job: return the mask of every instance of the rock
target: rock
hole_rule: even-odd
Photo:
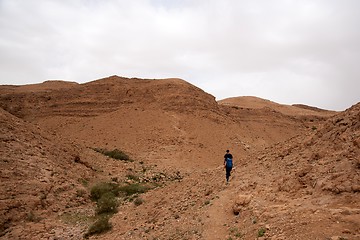
[[[235,200],[232,208],[235,215],[239,215],[240,212],[242,208],[246,206],[250,203],[252,196],[250,195],[238,195]]]
[[[245,206],[249,204],[251,200],[252,196],[250,195],[238,195],[236,199],[235,200],[235,204],[243,206]]]

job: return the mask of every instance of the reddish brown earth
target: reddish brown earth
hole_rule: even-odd
[[[160,186],[140,195],[144,203],[138,206],[128,201],[121,202],[118,212],[111,217],[112,229],[104,234],[93,236],[89,239],[293,239],[360,239],[360,102],[343,112],[333,112],[302,105],[284,105],[254,97],[242,97],[226,99],[216,102],[214,97],[181,79],[146,80],[142,79],[130,79],[115,76],[83,84],[55,81],[48,81],[41,84],[21,86],[0,86],[1,159],[0,239],[82,239],[92,221],[94,213],[94,203],[90,201],[89,192],[92,185],[100,181],[127,181],[126,174],[138,175],[143,179],[158,179]],[[135,162],[127,162],[110,159],[94,151],[93,148],[120,149],[129,155]],[[225,175],[222,163],[226,148],[231,150],[236,165],[229,184],[225,184]],[[260,229],[265,229],[264,237],[257,236]]]

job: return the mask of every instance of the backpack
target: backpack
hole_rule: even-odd
[[[233,166],[233,162],[231,158],[227,158],[226,161],[226,167],[232,168]]]

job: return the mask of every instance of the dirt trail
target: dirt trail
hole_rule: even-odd
[[[221,190],[217,193],[215,198],[207,212],[203,235],[204,239],[213,240],[220,240],[228,238],[231,231],[231,224],[237,221],[237,216],[233,215],[232,208],[234,201],[234,196],[236,196],[237,186],[239,186],[240,179],[239,176],[240,172],[233,171],[230,182],[228,183],[225,182],[225,171],[221,165],[212,171],[215,176],[216,180],[222,183]]]

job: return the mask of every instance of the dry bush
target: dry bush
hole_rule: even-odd
[[[112,150],[108,150],[99,148],[94,148],[94,150],[111,158],[119,160],[128,161],[132,161],[127,154],[123,152],[120,150],[116,149]]]
[[[103,194],[97,202],[97,206],[96,211],[97,214],[110,213],[115,213],[117,212],[118,202],[114,194],[110,192],[106,192],[108,193]]]
[[[92,187],[90,193],[91,200],[96,201],[98,201],[102,196],[103,195],[110,192],[116,196],[118,196],[119,190],[118,184],[110,182],[100,182]]]
[[[112,227],[112,226],[109,222],[109,216],[101,216],[92,224],[88,230],[88,232],[83,236],[86,238],[87,238],[92,235],[97,234],[103,233],[111,229]]]
[[[119,191],[124,193],[126,196],[130,196],[136,194],[144,193],[148,191],[150,188],[147,186],[142,185],[137,183],[133,184],[127,185],[120,187],[119,186]]]

